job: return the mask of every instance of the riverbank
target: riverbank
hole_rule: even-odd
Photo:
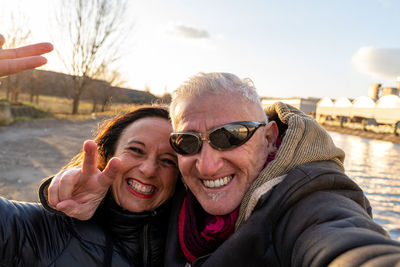
[[[360,129],[343,128],[339,126],[329,125],[321,125],[321,126],[328,131],[332,131],[341,133],[349,135],[353,135],[371,139],[386,141],[398,144],[400,144],[400,136],[396,136],[392,134],[388,133],[379,133],[368,131],[358,130]]]

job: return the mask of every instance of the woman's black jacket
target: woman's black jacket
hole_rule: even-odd
[[[170,208],[170,204],[165,204],[151,212],[133,213],[122,210],[113,200],[109,194],[104,201],[92,219],[85,222],[70,218],[60,213],[48,211],[39,204],[10,201],[0,197],[0,266],[63,266],[74,267],[83,266],[87,267],[98,266],[163,266],[164,246]],[[45,199],[46,187],[51,179],[47,179],[42,185],[39,192],[43,205],[50,209]]]

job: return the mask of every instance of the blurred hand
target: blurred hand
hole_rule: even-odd
[[[4,37],[0,33],[0,77],[5,76],[23,71],[28,69],[32,69],[43,65],[47,63],[47,59],[40,55],[53,51],[53,45],[49,43],[41,43],[35,44],[13,49],[1,49],[5,41]]]
[[[48,189],[48,200],[50,205],[57,210],[64,212],[68,216],[76,218],[80,220],[87,220],[91,218],[106,194],[109,188],[119,173],[120,167],[120,160],[117,158],[112,158],[108,163],[105,169],[101,171],[97,168],[98,160],[97,146],[94,141],[88,140],[83,144],[84,158],[82,166],[78,166],[60,171],[52,180]]]

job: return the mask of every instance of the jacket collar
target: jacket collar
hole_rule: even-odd
[[[140,231],[145,225],[150,223],[155,224],[161,224],[166,222],[168,218],[170,210],[170,201],[168,201],[157,208],[155,210],[136,213],[125,210],[116,203],[110,192],[108,192],[101,206],[98,210],[95,215],[96,218],[100,218],[104,225],[111,233],[111,235],[117,239],[130,239],[133,237],[137,236]]]

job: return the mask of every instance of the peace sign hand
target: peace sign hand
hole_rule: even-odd
[[[106,194],[110,186],[118,175],[120,168],[120,160],[117,158],[112,158],[108,163],[104,170],[100,171],[97,167],[98,156],[96,142],[89,140],[83,144],[84,157],[82,166],[77,166],[60,171],[52,180],[48,189],[48,200],[50,205],[57,210],[61,211],[67,215],[82,220],[87,220],[91,218]]]
[[[35,44],[13,49],[1,49],[5,41],[4,37],[0,33],[0,77],[5,76],[23,71],[29,69],[33,69],[37,67],[41,66],[47,63],[47,59],[40,55],[53,51],[53,45],[49,43],[41,43]]]

